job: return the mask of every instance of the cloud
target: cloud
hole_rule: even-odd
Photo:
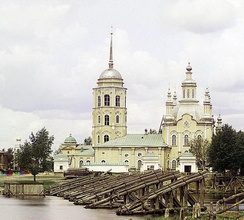
[[[178,1],[171,5],[168,11],[163,14],[162,17],[163,21],[171,25],[184,29],[191,32],[199,34],[206,33],[212,33],[227,29],[234,26],[236,22],[235,9],[232,3],[226,0],[219,0],[215,1],[209,0],[200,0],[196,1],[186,0]]]
[[[244,45],[243,41],[244,31],[243,25],[244,19],[243,11],[244,5],[242,1],[220,0],[214,1],[206,0],[192,1],[188,0],[176,1],[132,1],[117,1],[113,2],[105,0],[99,3],[91,1],[58,1],[52,2],[45,0],[25,1],[20,4],[18,0],[10,0],[0,5],[0,13],[2,17],[0,24],[0,109],[2,127],[1,146],[13,146],[17,137],[27,139],[31,131],[35,132],[45,126],[55,137],[55,148],[71,133],[80,142],[91,134],[92,124],[92,111],[93,103],[92,88],[97,86],[97,80],[102,71],[108,68],[108,64],[110,36],[110,24],[114,26],[113,44],[114,48],[114,67],[122,74],[127,92],[128,122],[128,133],[143,133],[145,128],[157,129],[164,113],[168,87],[177,91],[178,98],[181,98],[181,83],[185,77],[185,68],[189,60],[193,68],[193,77],[197,82],[197,97],[202,104],[205,87],[209,87],[215,115],[220,111],[223,116],[223,123],[228,123],[236,127],[241,128],[244,119],[242,113],[244,100],[243,87],[244,77],[243,72],[244,66],[243,57]]]

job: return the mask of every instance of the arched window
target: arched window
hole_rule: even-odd
[[[104,118],[104,125],[109,125],[109,115],[105,115]]]
[[[184,145],[187,146],[189,145],[189,139],[188,135],[185,135],[184,138]]]
[[[142,165],[142,161],[140,160],[138,160],[137,165],[138,170],[140,170]]]
[[[106,161],[104,160],[102,160],[101,163],[106,163]]]
[[[86,163],[89,164],[90,164],[90,160],[87,160]]]
[[[192,98],[194,98],[195,97],[194,90],[193,88],[192,90]]]
[[[97,138],[97,142],[100,143],[100,136],[98,134]]]
[[[120,107],[120,96],[118,95],[116,95],[116,106],[119,107]]]
[[[79,163],[79,167],[82,167],[83,163],[83,160],[80,160]]]
[[[176,160],[172,160],[172,169],[176,169]]]
[[[172,135],[172,146],[176,146],[176,135]]]
[[[108,135],[104,135],[104,142],[105,142],[109,141],[109,136]]]
[[[125,163],[128,164],[130,162],[127,160],[125,160]]]
[[[110,106],[110,97],[107,93],[105,96],[104,94],[104,105],[106,106]]]
[[[101,96],[98,96],[98,107],[102,106],[101,105]]]
[[[187,98],[191,97],[190,96],[190,91],[191,90],[187,89]]]
[[[116,115],[116,123],[119,123],[119,115]]]
[[[100,116],[98,116],[98,124],[100,124]]]

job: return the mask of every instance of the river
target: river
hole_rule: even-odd
[[[86,209],[82,206],[77,206],[67,200],[62,199],[64,198],[50,196],[44,197],[32,197],[27,199],[11,198],[7,198],[1,195],[0,198],[0,218],[3,220],[77,220],[75,219],[84,220],[112,220],[116,219],[121,220],[127,220],[131,218],[134,220],[140,220],[148,218],[153,216],[117,216],[115,212],[117,210],[105,209]]]
[[[86,209],[82,206],[77,206],[67,200],[60,197],[51,196],[43,197],[29,197],[28,199],[12,198],[7,198],[1,195],[0,196],[0,215],[1,219],[6,220],[73,220],[77,219],[82,220],[112,220],[116,219],[121,220],[129,220],[130,218],[134,220],[144,220],[151,217],[159,217],[159,215],[152,215],[140,216],[136,215],[130,216],[117,216],[115,212],[117,209]],[[210,201],[216,202],[221,197],[219,196],[216,198],[206,198],[205,203],[208,207]],[[244,207],[242,203],[240,206],[240,210],[244,210]]]

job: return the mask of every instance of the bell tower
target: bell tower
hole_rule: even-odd
[[[97,87],[93,89],[94,106],[92,114],[93,116],[92,134],[92,138],[93,146],[95,146],[116,138],[124,136],[127,134],[127,118],[126,97],[126,93],[127,89],[123,87],[123,80],[121,75],[118,71],[113,68],[114,65],[113,60],[113,49],[112,45],[113,41],[113,33],[111,33],[110,49],[109,58],[109,68],[103,71],[97,81]]]

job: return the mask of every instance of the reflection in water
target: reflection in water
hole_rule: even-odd
[[[73,205],[73,203],[58,197],[48,197],[10,198],[5,198],[4,196],[0,196],[0,213],[1,219],[8,220],[73,220],[77,219],[82,220],[112,220],[116,219],[123,220],[127,220],[131,218],[134,220],[141,220],[146,219],[150,217],[159,217],[159,215],[152,216],[154,215],[139,216],[135,215],[131,216],[118,216],[115,214],[116,208],[115,210],[107,209],[86,209],[82,206]],[[216,198],[205,196],[205,203],[208,207],[209,202],[213,201],[215,205],[215,202],[219,199],[223,197],[221,195]],[[240,207],[240,210],[244,210],[243,203]]]
[[[0,213],[1,219],[8,220],[73,220],[77,219],[84,220],[112,220],[116,219],[123,220],[127,220],[131,218],[134,220],[139,220],[146,219],[146,217],[140,216],[117,216],[115,213],[116,210],[106,209],[86,209],[82,206],[77,206],[70,202],[62,198],[54,197],[32,197],[27,199],[25,198],[6,198],[0,195]]]

